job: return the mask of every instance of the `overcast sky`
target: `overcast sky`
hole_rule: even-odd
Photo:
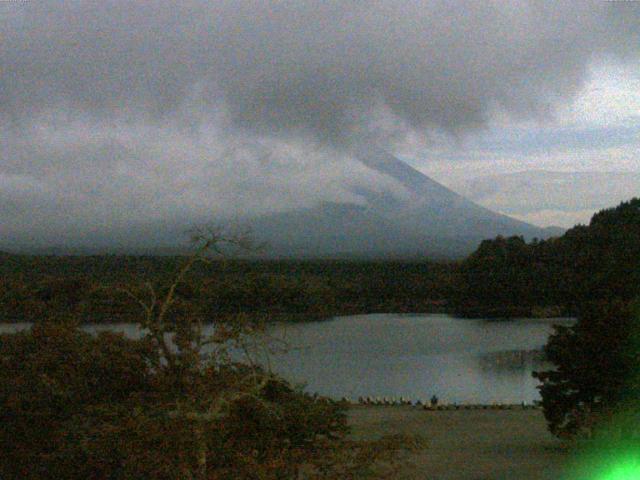
[[[381,190],[398,188],[394,181],[352,160],[353,145],[372,140],[448,186],[474,176],[534,169],[616,171],[640,171],[640,2],[606,2],[350,0],[86,1],[0,1],[0,228],[2,237],[37,242],[81,243],[90,231],[127,233],[135,225],[224,214],[231,215],[311,205],[320,200],[359,201],[352,188],[362,183]]]

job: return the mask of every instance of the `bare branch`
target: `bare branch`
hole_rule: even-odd
[[[151,307],[144,302],[144,301],[134,294],[129,290],[124,288],[116,288],[116,292],[117,291],[124,293],[139,304],[148,315],[150,313]]]

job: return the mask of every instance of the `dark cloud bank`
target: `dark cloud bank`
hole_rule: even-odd
[[[640,9],[631,2],[482,2],[355,0],[124,2],[126,1],[6,2],[0,10],[0,215],[4,237],[17,241],[82,243],[88,231],[124,235],[132,225],[155,224],[170,220],[274,210],[330,199],[359,202],[353,186],[362,183],[380,190],[401,191],[395,181],[352,160],[353,145],[374,140],[384,146],[401,144],[407,137],[444,131],[455,136],[482,126],[497,113],[519,118],[545,118],[580,89],[593,62],[635,60],[640,42]]]

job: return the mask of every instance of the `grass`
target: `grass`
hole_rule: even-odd
[[[371,439],[390,434],[423,436],[427,444],[425,449],[406,456],[401,463],[396,478],[400,480],[504,480],[562,480],[565,467],[571,456],[570,447],[549,434],[541,410],[468,410],[429,412],[413,407],[388,407],[352,406],[349,411],[349,419],[355,439]]]

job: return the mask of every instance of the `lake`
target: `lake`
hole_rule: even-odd
[[[408,315],[386,314],[340,317],[320,322],[274,325],[268,332],[270,337],[286,342],[289,350],[272,355],[270,362],[274,370],[295,383],[305,383],[306,390],[335,398],[348,397],[355,399],[360,396],[399,397],[426,401],[434,394],[444,403],[509,403],[532,402],[538,399],[537,382],[530,374],[533,370],[550,368],[541,358],[540,350],[547,340],[553,324],[571,324],[572,319],[520,319],[508,321],[496,321],[461,319],[442,314]],[[133,324],[89,325],[83,328],[93,332],[106,329],[121,331],[132,337],[141,334]],[[28,324],[0,325],[0,332],[28,328]]]

